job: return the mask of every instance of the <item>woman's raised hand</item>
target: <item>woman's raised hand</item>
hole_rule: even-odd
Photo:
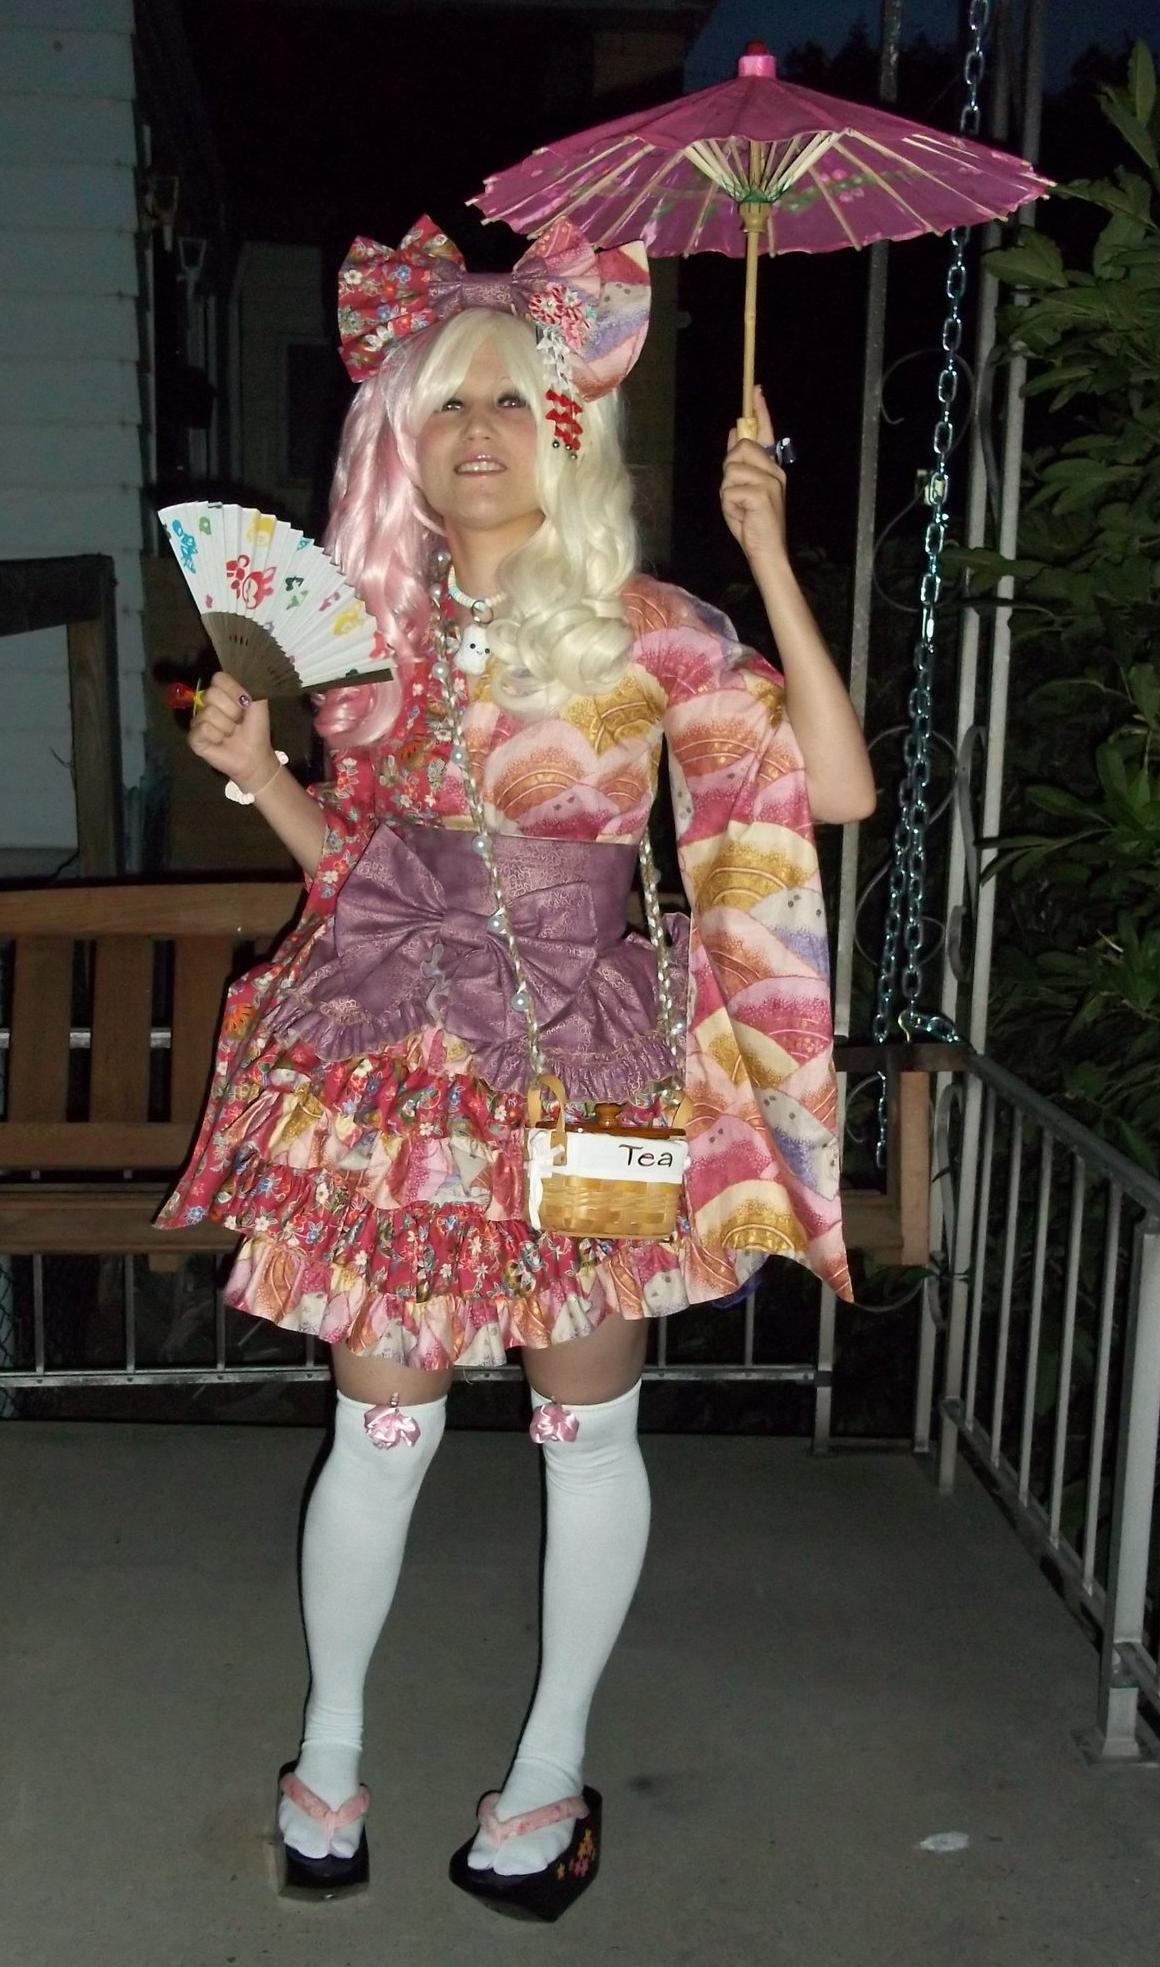
[[[272,745],[268,703],[250,698],[235,678],[219,670],[203,694],[202,704],[191,724],[188,741],[195,754],[236,783],[243,792],[253,791],[278,770],[278,761]]]
[[[740,424],[734,426],[729,437],[720,493],[722,510],[730,531],[743,549],[755,574],[763,570],[771,571],[787,562],[786,523],[786,474],[767,449],[775,443],[775,431],[761,386],[754,386],[754,408],[758,429],[756,440],[741,436]]]

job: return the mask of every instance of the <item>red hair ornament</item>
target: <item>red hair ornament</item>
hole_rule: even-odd
[[[556,434],[553,440],[554,447],[565,446],[573,457],[578,454],[582,432],[581,419],[581,405],[571,397],[550,389],[545,393],[549,407],[546,413],[547,419],[553,424]]]

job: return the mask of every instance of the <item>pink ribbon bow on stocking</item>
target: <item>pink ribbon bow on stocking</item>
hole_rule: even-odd
[[[580,1424],[577,1415],[558,1403],[548,1402],[538,1408],[529,1429],[530,1438],[539,1445],[549,1442],[574,1440],[578,1433]]]
[[[389,1449],[404,1443],[413,1447],[420,1440],[420,1427],[413,1417],[399,1411],[399,1398],[397,1394],[389,1404],[373,1407],[364,1417],[364,1426],[373,1445],[378,1448]]]

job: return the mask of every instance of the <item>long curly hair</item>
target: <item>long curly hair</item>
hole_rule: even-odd
[[[543,522],[532,537],[506,558],[501,570],[504,610],[488,631],[497,666],[493,694],[503,706],[529,715],[554,708],[575,695],[597,694],[613,686],[627,665],[631,640],[620,597],[639,557],[631,481],[623,458],[619,390],[585,406],[579,457],[555,447],[545,412],[545,371],[532,328],[516,317],[489,309],[471,309],[402,345],[357,392],[342,433],[324,542],[399,653],[413,657],[421,648],[431,620],[426,566],[443,530],[419,489],[415,436],[430,413],[462,384],[475,353],[488,342],[497,348],[514,384],[533,408],[537,426],[537,487]],[[359,748],[382,736],[393,720],[398,697],[390,685],[363,684],[327,692],[316,719],[327,744]]]

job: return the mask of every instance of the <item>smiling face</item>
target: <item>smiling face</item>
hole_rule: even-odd
[[[537,482],[538,427],[534,410],[507,370],[501,350],[489,339],[477,348],[460,383],[439,399],[416,433],[415,450],[419,484],[429,507],[442,521],[454,556],[457,536],[482,547],[483,536],[500,557],[526,542],[542,523]]]

